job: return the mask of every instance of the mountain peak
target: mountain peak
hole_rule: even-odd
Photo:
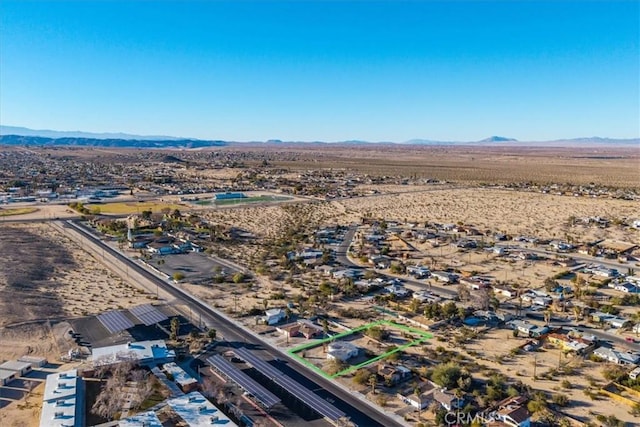
[[[499,136],[492,136],[479,141],[479,142],[483,143],[498,142],[517,142],[517,139]]]

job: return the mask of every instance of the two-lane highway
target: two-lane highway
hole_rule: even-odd
[[[283,352],[260,339],[251,332],[243,328],[224,316],[202,301],[156,276],[102,241],[82,225],[72,221],[66,221],[63,226],[72,228],[101,247],[120,262],[126,265],[163,290],[177,299],[183,301],[193,310],[202,314],[203,321],[210,326],[214,326],[224,337],[227,342],[234,342],[238,345],[245,345],[260,351],[261,356],[267,354],[273,359],[277,359],[297,374],[297,380],[310,389],[318,392],[321,396],[331,400],[335,406],[344,411],[354,423],[360,426],[379,426],[400,427],[402,424],[377,410],[373,405],[363,401],[357,394],[300,365]]]

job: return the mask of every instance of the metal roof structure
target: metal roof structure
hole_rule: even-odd
[[[289,393],[318,413],[332,421],[336,421],[341,418],[346,416],[346,414],[329,403],[325,400],[285,374],[262,359],[256,356],[249,350],[245,348],[233,349],[233,351],[236,355],[259,371],[263,375],[273,381]]]
[[[127,329],[131,328],[135,326],[128,317],[126,317],[124,313],[120,311],[114,310],[97,315],[96,317],[109,332],[114,334]]]
[[[279,398],[258,383],[220,355],[214,355],[214,356],[207,358],[207,362],[214,368],[222,374],[240,386],[244,390],[249,393],[265,407],[270,408],[281,402]]]
[[[162,322],[168,319],[166,315],[150,304],[146,304],[133,307],[129,311],[138,319],[147,326]]]

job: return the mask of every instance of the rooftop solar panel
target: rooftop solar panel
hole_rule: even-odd
[[[207,359],[207,362],[218,371],[233,381],[250,394],[267,408],[270,408],[282,401],[276,396],[254,380],[237,368],[223,357],[219,355],[215,355]]]
[[[346,414],[332,405],[322,398],[283,373],[262,359],[256,356],[245,348],[233,349],[236,355],[259,371],[265,376],[275,382],[285,390],[307,405],[315,411],[335,422],[346,415]]]
[[[147,326],[159,323],[169,318],[150,304],[145,304],[143,305],[137,306],[130,309],[129,310],[132,314]]]
[[[127,329],[134,327],[134,324],[120,311],[116,311],[114,310],[97,315],[96,317],[109,332],[114,334]]]

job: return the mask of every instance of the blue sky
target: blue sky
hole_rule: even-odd
[[[403,141],[414,138],[445,140],[477,140],[496,134],[527,141],[590,136],[640,138],[640,3],[636,1],[346,1],[94,1],[39,2],[28,0],[1,0],[0,5],[0,124],[44,129],[153,134],[242,141],[271,139],[336,141],[340,140]]]

